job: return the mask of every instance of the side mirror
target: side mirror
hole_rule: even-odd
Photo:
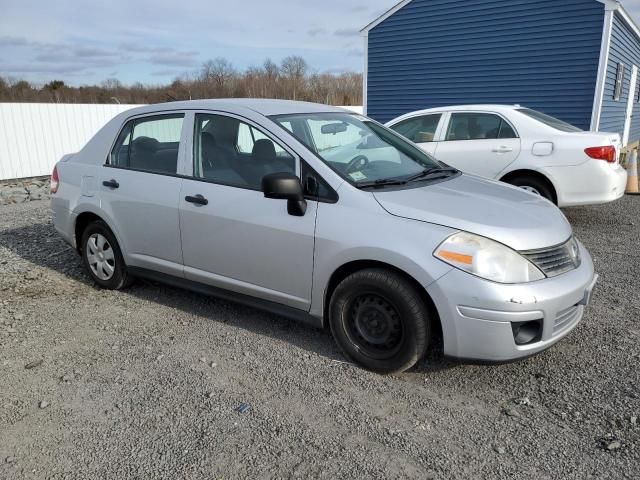
[[[287,210],[290,215],[295,216],[304,216],[307,208],[307,203],[304,197],[303,189],[299,178],[295,175],[290,173],[283,172],[281,173],[275,173],[264,176],[262,180],[262,188],[265,198],[287,200]]]

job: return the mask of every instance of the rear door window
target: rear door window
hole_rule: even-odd
[[[487,113],[452,113],[446,137],[446,141],[454,141],[496,139],[506,139],[517,138],[517,135],[513,128],[499,115]]]
[[[390,128],[415,143],[426,143],[433,142],[442,114],[432,114],[412,118],[402,121]]]
[[[184,115],[180,114],[173,114],[135,119],[128,122],[122,130],[110,155],[109,165],[116,167],[165,174],[177,174],[178,155]]]

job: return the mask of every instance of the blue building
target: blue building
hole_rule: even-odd
[[[487,103],[518,104],[542,111],[585,129],[620,133],[626,144],[640,141],[640,92],[638,86],[640,59],[640,29],[619,2],[612,0],[404,0],[362,30],[365,41],[364,99],[365,113],[375,119],[385,122],[413,110],[451,105]]]

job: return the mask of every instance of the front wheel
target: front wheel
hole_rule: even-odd
[[[409,281],[402,276],[392,271],[383,269],[366,269],[350,275],[339,284],[332,295],[329,308],[329,322],[333,336],[347,357],[366,368],[379,373],[395,373],[404,371],[415,365],[427,350],[429,335],[429,316],[428,309],[417,288]]]
[[[89,274],[96,284],[105,289],[115,290],[130,286],[132,279],[128,274],[120,248],[115,237],[107,225],[101,221],[94,221],[87,226],[83,233],[81,241],[81,251],[83,262]]]

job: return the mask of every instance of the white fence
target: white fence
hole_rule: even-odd
[[[49,175],[54,165],[64,154],[76,152],[105,124],[117,114],[138,105],[98,104],[74,104],[0,103],[0,180],[23,178]],[[362,113],[362,107],[345,107],[358,113]]]
[[[103,125],[120,112],[134,107],[134,105],[103,104],[37,104],[0,103],[0,180],[50,175],[53,166],[64,154],[78,151]]]

